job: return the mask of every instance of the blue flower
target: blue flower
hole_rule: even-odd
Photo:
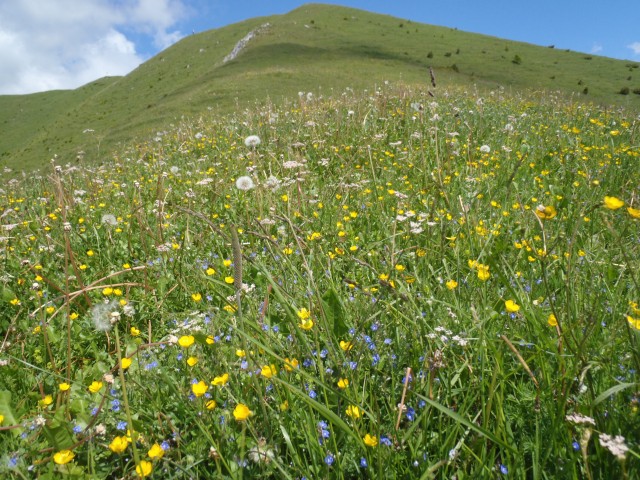
[[[328,453],[324,460],[325,464],[329,466],[334,465],[332,464],[336,461],[335,460],[334,456],[330,453]]]
[[[577,441],[573,441],[572,446],[575,452],[580,450],[580,445]]]
[[[127,426],[127,422],[125,421],[119,421],[116,427],[117,429],[122,431],[126,430]]]
[[[160,445],[163,450],[164,451],[168,451],[170,449],[170,445],[168,441],[166,441],[166,440],[162,442],[161,445]]]
[[[503,475],[507,475],[508,473],[508,469],[505,465],[501,464],[500,465],[500,471]]]
[[[389,438],[385,436],[381,436],[379,441],[381,445],[390,446],[392,446],[392,442]]]
[[[360,466],[363,468],[367,468],[368,466],[368,464],[366,458],[362,457],[360,460]]]
[[[415,411],[412,407],[408,407],[406,412],[406,416],[409,421],[414,421],[415,419]]]

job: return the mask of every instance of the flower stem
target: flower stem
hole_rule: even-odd
[[[119,375],[122,388],[122,393],[127,421],[132,442],[132,446],[135,465],[137,466],[140,464],[140,460],[136,445],[137,435],[134,429],[129,405],[124,372],[122,368],[122,353],[120,347],[120,343],[118,326],[116,322],[115,329],[116,349],[117,353],[119,370]]]

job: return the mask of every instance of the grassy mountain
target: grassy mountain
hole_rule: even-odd
[[[137,137],[150,135],[185,116],[195,116],[208,110],[224,113],[234,108],[269,98],[275,102],[303,91],[318,94],[347,87],[368,88],[386,80],[417,84],[428,83],[428,66],[434,67],[439,82],[489,88],[500,86],[517,89],[559,90],[578,99],[637,108],[640,104],[640,96],[632,93],[640,87],[640,65],[623,61],[542,47],[427,25],[353,9],[311,3],[284,15],[251,19],[234,25],[190,36],[157,55],[126,76],[102,79],[72,91],[58,91],[19,96],[0,96],[0,162],[8,167],[31,169],[44,165],[55,153],[65,161],[75,160],[79,152],[86,161],[105,161],[114,148]],[[224,60],[242,38],[256,29],[260,29],[233,60]],[[619,94],[625,88],[628,95]]]

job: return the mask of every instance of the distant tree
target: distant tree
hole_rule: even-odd
[[[513,63],[517,65],[520,65],[522,62],[522,60],[520,56],[516,54],[516,56],[515,54],[512,60],[512,64]]]
[[[619,94],[624,95],[628,95],[630,91],[629,87],[622,87],[619,92]]]

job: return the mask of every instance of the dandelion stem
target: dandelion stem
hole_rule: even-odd
[[[117,322],[114,329],[115,332],[116,348],[119,370],[119,376],[121,384],[123,400],[127,419],[127,424],[129,428],[132,441],[132,446],[134,457],[134,461],[136,466],[140,464],[139,454],[136,445],[137,435],[134,429],[128,398],[124,373],[122,366],[122,353],[120,347],[120,342]]]

